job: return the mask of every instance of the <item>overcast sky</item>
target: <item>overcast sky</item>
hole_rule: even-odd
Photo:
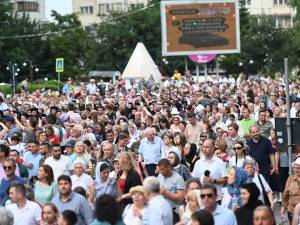
[[[72,0],[46,0],[46,18],[51,21],[51,10],[55,10],[57,11],[61,14],[67,14],[72,12]]]

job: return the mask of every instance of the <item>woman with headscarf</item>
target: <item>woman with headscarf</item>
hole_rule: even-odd
[[[184,161],[188,167],[189,171],[193,171],[196,161],[200,158],[197,151],[197,145],[193,143],[192,144],[188,143],[186,143],[184,148],[183,150],[183,154],[184,156],[182,160],[184,160]]]
[[[167,158],[171,164],[173,168],[173,171],[177,172],[184,180],[184,181],[188,180],[191,176],[188,169],[186,165],[182,164],[180,164],[180,159],[177,153],[172,151],[167,155]]]
[[[94,185],[95,187],[95,197],[97,198],[102,195],[104,194],[108,194],[117,198],[118,192],[117,186],[115,178],[111,177],[109,177],[110,169],[109,163],[103,162],[97,167],[95,183]]]
[[[243,206],[235,211],[235,213],[237,220],[238,225],[252,225],[253,223],[253,215],[254,209],[258,206],[264,204],[259,200],[258,199],[260,195],[260,191],[256,185],[255,183],[246,183],[241,186],[241,191],[240,189],[241,195],[241,199]]]
[[[222,201],[222,206],[235,210],[239,207],[243,205],[242,204],[240,197],[240,190],[239,190],[242,185],[247,182],[248,176],[248,175],[245,169],[237,167],[232,167],[234,168],[229,168],[228,175],[228,183],[224,189],[224,191]]]

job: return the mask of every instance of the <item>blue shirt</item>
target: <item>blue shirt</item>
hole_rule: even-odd
[[[1,180],[0,189],[0,201],[2,206],[4,206],[6,201],[8,200],[8,196],[7,191],[9,187],[12,183],[20,183],[25,184],[25,180],[22,178],[18,176],[17,176],[13,177],[14,178],[8,180],[5,178]]]
[[[158,164],[158,162],[161,158],[165,158],[164,144],[161,138],[155,136],[153,142],[148,141],[147,137],[146,139],[145,137],[141,142],[139,149],[139,154],[143,156],[144,162],[146,164]]]
[[[235,216],[233,212],[234,211],[232,211],[217,204],[215,211],[212,213],[214,218],[214,225],[237,225],[236,217]]]
[[[24,163],[31,163],[33,164],[31,168],[27,168],[28,170],[29,175],[29,179],[33,176],[37,176],[38,174],[39,164],[42,157],[43,156],[39,153],[35,154],[33,154],[30,152],[26,152],[24,155]]]
[[[61,213],[66,210],[71,210],[75,212],[77,216],[78,221],[77,221],[76,225],[88,225],[92,223],[93,219],[92,215],[92,211],[87,200],[82,196],[78,193],[72,192],[69,197],[69,198],[66,202],[62,202],[60,194],[58,194],[53,198],[51,202],[55,204],[59,212]]]
[[[261,174],[269,174],[270,172],[271,165],[270,154],[274,154],[275,152],[274,148],[272,146],[271,141],[267,138],[263,136],[262,135],[257,143],[252,140],[254,139],[250,139],[247,143],[247,144],[249,147],[249,153],[251,157],[252,156],[259,166],[259,170]]]

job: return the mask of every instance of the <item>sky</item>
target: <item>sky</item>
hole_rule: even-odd
[[[51,10],[55,10],[59,12],[61,14],[67,14],[72,12],[72,0],[45,0],[46,8],[46,17],[49,21],[53,21],[53,19],[51,19]]]

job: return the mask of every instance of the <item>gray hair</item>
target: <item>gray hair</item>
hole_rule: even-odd
[[[14,217],[11,211],[5,208],[0,208],[0,224],[3,225],[13,225],[14,223]]]
[[[246,159],[248,160],[244,160],[243,165],[243,167],[247,167],[245,166],[250,165],[254,167],[256,166],[256,162],[253,160],[252,160]]]
[[[148,190],[154,193],[159,193],[160,191],[160,184],[159,180],[155,177],[153,176],[149,176],[151,177],[148,177],[144,180],[143,187]]]

